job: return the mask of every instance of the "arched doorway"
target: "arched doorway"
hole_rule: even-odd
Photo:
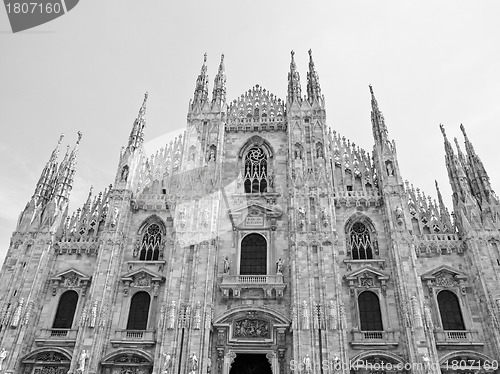
[[[31,353],[24,357],[21,361],[23,365],[23,374],[35,374],[42,373],[61,374],[65,374],[69,371],[71,360],[70,354],[61,348],[54,348],[50,349],[42,348]]]
[[[126,373],[137,374],[151,374],[153,369],[153,360],[148,354],[141,350],[132,348],[133,349],[122,349],[111,353],[103,358],[101,362],[102,369],[101,374],[122,374]]]
[[[229,374],[272,374],[271,364],[267,358],[265,354],[259,353],[237,353],[235,359],[230,368]]]

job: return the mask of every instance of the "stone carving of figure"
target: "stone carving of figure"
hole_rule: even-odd
[[[323,148],[321,144],[317,144],[317,158],[323,158]]]
[[[393,162],[387,162],[386,165],[387,172],[388,176],[393,176],[394,174],[394,169],[392,163]]]
[[[119,211],[118,207],[114,207],[112,219],[111,224],[112,227],[115,227],[117,224],[118,219]]]
[[[223,273],[225,274],[229,274],[230,269],[230,265],[229,258],[226,256],[223,261]]]
[[[398,224],[398,225],[402,225],[404,222],[403,211],[401,207],[402,206],[397,206],[395,210],[396,220]]]
[[[6,348],[2,348],[2,350],[0,352],[0,371],[2,370],[3,362],[5,359],[8,353],[9,352],[4,349]]]
[[[80,355],[79,362],[78,372],[83,373],[85,369],[85,366],[87,358],[89,357],[88,352],[87,350],[83,350]]]
[[[284,261],[280,258],[276,263],[276,273],[279,274],[283,274]]]
[[[308,354],[303,358],[304,369],[306,373],[311,373],[312,369],[311,360]]]
[[[298,212],[298,218],[299,222],[298,224],[300,228],[304,228],[306,223],[305,221],[306,215],[306,213],[305,208],[301,207],[299,207]]]
[[[212,363],[210,358],[208,358],[207,363],[207,374],[209,374],[211,371],[211,367]]]
[[[214,148],[210,148],[208,161],[216,161],[216,157],[215,150]]]
[[[164,358],[163,370],[162,370],[161,374],[168,374],[171,361],[171,356],[170,354],[162,353],[162,354]]]
[[[198,368],[198,361],[197,357],[193,351],[190,356],[191,368],[192,372],[196,372],[196,371]]]
[[[430,358],[426,355],[428,354],[424,354],[422,357],[423,362],[424,364],[424,368],[425,372],[429,372],[430,366]]]
[[[121,177],[121,181],[122,181],[126,182],[128,177],[129,171],[129,170],[128,166],[124,166],[122,170]]]

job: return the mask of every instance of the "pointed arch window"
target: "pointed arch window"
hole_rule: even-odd
[[[63,293],[59,301],[58,307],[52,328],[57,329],[71,329],[78,302],[78,295],[76,291],[69,290]]]
[[[361,331],[383,331],[382,319],[379,300],[378,296],[373,292],[369,291],[365,291],[360,294],[358,298],[358,304],[360,321],[360,325]]]
[[[245,193],[266,193],[268,184],[267,179],[267,174],[268,166],[266,153],[260,147],[253,147],[248,152],[245,158],[245,172],[244,181]]]
[[[373,246],[370,233],[367,226],[363,223],[358,221],[353,224],[349,231],[349,242],[351,254],[353,260],[366,259],[373,259]]]
[[[465,330],[465,327],[460,306],[458,298],[453,292],[444,290],[440,292],[437,296],[438,303],[441,319],[443,330]]]
[[[249,234],[242,240],[241,245],[240,271],[240,275],[267,275],[267,243],[265,238],[259,234]]]
[[[162,239],[162,231],[157,223],[152,223],[145,229],[141,241],[140,251],[139,255],[139,259],[145,261],[154,261],[159,260],[160,256],[160,250]]]
[[[150,304],[150,296],[147,292],[141,291],[136,293],[135,293],[131,299],[128,320],[126,330],[146,330],[147,328]]]

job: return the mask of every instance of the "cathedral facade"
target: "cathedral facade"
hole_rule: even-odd
[[[390,140],[384,118],[370,86],[374,145],[371,155],[327,127],[324,100],[310,50],[310,57],[305,96],[292,51],[286,99],[281,99],[257,85],[230,103],[226,101],[226,80],[222,56],[210,98],[205,58],[188,111],[186,132],[152,156],[146,158],[143,147],[147,94],[135,120],[126,146],[121,152],[114,183],[101,194],[89,193],[87,202],[73,214],[67,212],[80,138],[59,162],[59,143],[52,153],[25,209],[21,212],[0,276],[0,372],[30,374],[258,374],[395,373],[497,373],[500,354],[500,206],[482,163],[463,129],[466,151],[452,147],[443,127],[446,166],[453,193],[453,212],[448,211],[437,188],[438,202],[403,181],[394,142]]]

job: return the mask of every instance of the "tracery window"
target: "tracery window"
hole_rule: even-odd
[[[58,307],[52,328],[57,329],[71,329],[78,301],[78,296],[77,292],[73,291],[68,291],[63,293],[59,301]]]
[[[361,331],[383,331],[382,319],[379,300],[378,296],[373,292],[369,291],[365,291],[360,294],[358,298],[358,304],[360,321],[360,325]]]
[[[267,274],[267,243],[264,237],[259,234],[249,234],[242,240],[241,245],[240,271],[240,275],[263,275]]]
[[[244,183],[245,193],[262,193],[267,192],[268,183],[267,178],[268,165],[267,164],[267,157],[264,151],[258,147],[253,147],[248,152],[245,158],[245,170]]]
[[[440,292],[437,296],[438,303],[441,319],[443,330],[465,330],[465,327],[460,306],[459,301],[457,297],[453,292],[444,290]]]
[[[373,259],[373,247],[370,233],[367,227],[364,223],[358,221],[353,224],[349,232],[349,241],[351,252],[352,259],[356,260],[361,259]]]
[[[141,260],[149,261],[153,260],[154,261],[159,260],[161,242],[162,238],[162,233],[160,228],[158,224],[154,223],[148,226],[144,232],[141,242],[139,258]]]
[[[131,300],[128,319],[126,330],[147,330],[147,325],[149,312],[150,302],[150,296],[147,292],[141,291],[134,294]]]

